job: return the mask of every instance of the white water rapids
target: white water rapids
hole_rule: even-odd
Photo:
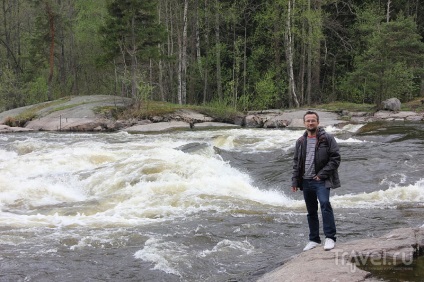
[[[10,246],[18,246],[28,239],[21,233],[44,230],[62,230],[56,236],[63,237],[76,233],[82,228],[93,230],[107,230],[95,240],[93,233],[76,235],[74,241],[65,243],[68,250],[75,252],[97,242],[99,246],[116,241],[116,233],[123,229],[136,227],[147,231],[142,235],[148,237],[131,252],[135,259],[150,263],[150,269],[179,277],[185,280],[195,280],[196,275],[185,269],[193,268],[194,260],[214,260],[213,256],[218,253],[234,252],[244,256],[254,255],[260,248],[245,236],[229,238],[222,237],[214,238],[206,223],[190,222],[206,214],[214,214],[224,222],[228,219],[235,220],[239,217],[261,216],[265,218],[268,214],[274,219],[266,219],[278,224],[288,219],[299,228],[304,228],[305,209],[301,195],[290,193],[290,159],[294,143],[303,131],[294,130],[227,129],[223,130],[189,131],[142,135],[133,135],[125,133],[96,134],[74,133],[46,133],[6,134],[0,136],[0,225],[4,233],[0,238],[0,245],[6,249]],[[404,171],[382,175],[369,187],[358,187],[353,184],[359,176],[341,179],[347,188],[333,192],[332,203],[335,210],[345,209],[349,212],[340,212],[339,217],[344,218],[352,210],[391,210],[404,205],[422,209],[424,201],[424,178],[416,178],[416,172],[424,168],[423,161],[414,161],[406,156],[401,166],[410,166],[415,176],[414,180]],[[377,141],[361,139],[352,135],[360,126],[349,125],[342,129],[330,127],[325,130],[334,133],[341,147],[342,155],[341,175],[345,176],[357,168],[355,152],[346,162],[342,153],[380,145]],[[216,242],[200,244],[194,249],[189,244],[169,239],[165,231],[151,231],[169,222],[188,225],[180,230],[187,230],[186,236],[204,232]],[[259,180],[250,173],[255,165],[260,174],[268,169],[260,170],[263,164],[273,169],[278,180],[267,186],[265,179]],[[35,252],[39,255],[59,252],[60,246],[43,247]],[[226,232],[241,233],[246,224],[257,224],[253,221],[238,226],[234,221]],[[228,273],[223,265],[210,267],[208,273]],[[273,156],[276,164],[270,166],[263,156]],[[247,156],[250,161],[245,167],[240,159]],[[270,226],[265,233],[271,232],[274,227]],[[0,253],[0,263],[5,259]],[[198,277],[207,277],[206,273]]]

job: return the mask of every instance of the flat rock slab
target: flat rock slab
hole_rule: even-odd
[[[171,121],[169,122],[160,122],[141,125],[137,125],[129,127],[123,130],[124,131],[131,133],[155,132],[167,131],[173,129],[190,129],[190,124],[186,122],[180,121]]]
[[[340,244],[336,244],[336,248],[330,251],[324,251],[321,246],[295,256],[280,267],[260,278],[257,282],[289,282],[308,281],[321,282],[336,281],[341,282],[370,281],[381,281],[376,278],[371,277],[371,273],[360,269],[356,265],[356,263],[369,262],[373,260],[382,259],[389,265],[393,266],[393,258],[405,261],[410,261],[415,252],[424,247],[424,227],[419,228],[407,228],[397,229],[379,238],[363,239]]]
[[[8,127],[10,126],[0,124],[0,133],[15,132],[25,132],[32,131],[32,129],[30,129],[19,127]]]
[[[180,121],[171,121],[169,122],[161,122],[139,125],[135,125],[122,130],[131,133],[137,133],[156,132],[160,132],[172,130],[184,130],[196,129],[219,128],[241,128],[237,125],[217,122],[206,122],[196,123],[192,128],[188,122]]]
[[[197,123],[194,125],[194,129],[199,128],[205,129],[208,128],[215,128],[219,127],[224,128],[241,128],[241,126],[239,125],[225,123],[217,122],[203,122],[201,123]]]
[[[288,112],[284,112],[282,115],[283,119],[291,121],[288,126],[288,127],[293,128],[305,128],[303,121],[303,117],[307,110],[303,110],[301,111],[297,110],[297,111]],[[336,125],[342,122],[340,119],[340,117],[337,113],[317,110],[312,110],[314,111],[319,115],[320,125],[321,126],[325,126]]]
[[[405,120],[418,121],[423,119],[423,114],[419,114],[411,111],[401,111],[397,112],[389,111],[379,111],[374,114],[374,118],[376,119],[395,120]]]

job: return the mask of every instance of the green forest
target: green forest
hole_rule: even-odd
[[[419,0],[170,0],[1,0],[0,20],[0,111],[76,95],[117,95],[131,98],[139,105],[148,100],[168,102],[183,105],[215,105],[229,107],[241,111],[271,108],[292,108],[336,101],[379,104],[387,98],[395,97],[404,102],[424,96],[424,3]]]

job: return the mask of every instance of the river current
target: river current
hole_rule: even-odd
[[[290,189],[292,157],[295,140],[302,134],[304,130],[234,129],[215,129],[171,132],[156,134],[98,133],[57,133],[45,132],[6,134],[0,135],[0,281],[254,281],[263,274],[279,266],[291,256],[301,252],[308,239],[306,212],[301,192],[293,193]],[[378,125],[366,133],[357,133],[362,125],[347,125],[342,128],[326,127],[327,131],[334,134],[340,146],[342,161],[339,171],[343,187],[331,191],[331,199],[335,215],[339,242],[380,236],[395,228],[424,226],[424,123],[392,123]]]

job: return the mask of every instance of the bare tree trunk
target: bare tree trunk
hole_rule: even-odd
[[[219,0],[216,0],[215,23],[216,48],[216,72],[217,88],[217,92],[219,100],[219,101],[223,101],[222,83],[221,64],[221,54],[220,47],[221,49],[220,42],[220,13]]]
[[[7,13],[10,8],[6,6],[6,0],[3,0],[2,6],[3,14],[3,25],[4,31],[5,41],[1,40],[3,41],[5,46],[6,46],[7,52],[6,58],[8,59],[7,64],[9,67],[10,65],[10,58],[12,55],[13,54],[11,49],[10,48],[10,32],[8,27],[7,18]]]
[[[205,36],[206,52],[208,52],[209,49],[210,51],[209,40],[209,33],[210,29],[209,22],[208,0],[205,0],[204,4],[205,14],[205,23],[206,29]],[[203,104],[206,104],[207,100],[208,88],[208,67],[205,67],[204,70],[204,78],[203,97]],[[205,53],[205,56],[207,56],[207,54],[209,53]]]
[[[55,37],[55,26],[54,21],[55,17],[51,8],[48,2],[45,2],[45,6],[48,18],[50,35],[50,40],[49,61],[49,69],[48,84],[47,97],[49,101],[52,100],[52,95],[51,90],[52,92],[52,83],[54,71],[54,59]]]
[[[387,0],[387,7],[386,18],[386,22],[389,23],[390,19],[390,12],[391,0]]]
[[[182,79],[183,81],[182,72],[182,39],[180,34],[178,33],[177,32],[179,49],[178,54],[178,75],[177,73],[178,79],[178,95],[177,93],[178,99],[178,104],[182,105],[183,104],[182,91]]]
[[[288,2],[288,8],[286,24],[285,42],[286,44],[286,58],[288,63],[289,87],[288,92],[289,90],[290,95],[294,101],[295,107],[299,108],[299,104],[298,99],[296,93],[296,89],[294,77],[293,64],[293,42],[291,30],[291,13],[292,6],[291,8],[292,1],[290,0]]]
[[[321,99],[322,101],[321,80],[321,38],[313,38],[314,42],[312,52],[312,75],[311,79],[312,83],[311,87],[315,92],[314,94],[316,102],[320,102]],[[322,25],[320,17],[321,17],[321,10],[322,0],[315,0],[314,10],[319,16],[319,23],[314,24],[314,28],[321,31],[322,29]]]
[[[302,42],[301,46],[300,55],[300,66],[298,84],[299,102],[301,105],[304,104],[305,100],[305,80],[306,60],[306,43]]]
[[[135,28],[135,19],[134,17],[132,18],[131,27],[132,45],[133,49],[132,49],[130,54],[131,58],[131,94],[133,99],[138,100],[137,89],[137,61],[136,54],[137,52],[135,38],[135,32],[134,34]]]
[[[158,72],[159,80],[159,89],[161,101],[165,102],[166,100],[165,101],[163,74],[163,66],[162,59],[159,59],[158,65],[158,69],[159,73]],[[161,17],[161,6],[162,2],[160,1],[159,0],[158,11],[158,20],[160,24],[162,24]],[[163,48],[161,43],[159,44],[158,45],[158,49],[161,55],[163,54]]]
[[[198,0],[195,0],[196,16],[195,28],[196,42],[196,57],[198,69],[201,77],[203,77],[203,68],[201,58],[200,39],[200,35],[199,16],[199,9]]]
[[[311,95],[312,85],[312,44],[313,40],[312,36],[313,36],[312,26],[311,19],[309,19],[308,24],[308,32],[307,59],[307,88],[306,92],[307,100],[307,105],[311,105],[311,101],[312,93]],[[309,0],[308,3],[308,14],[312,13],[311,12],[311,0]]]
[[[173,10],[171,6],[171,1],[166,1],[165,9],[166,17],[165,17],[167,28],[168,33],[167,40],[167,56],[170,57],[174,56],[174,42],[173,38],[174,34],[174,28],[171,11]],[[173,63],[169,60],[168,59],[167,65],[168,81],[167,85],[168,91],[171,95],[172,96],[167,98],[171,101],[170,102],[176,103],[175,102],[176,95],[175,97],[174,72]],[[177,94],[177,99],[178,97],[178,92]],[[178,37],[178,32],[177,35]]]
[[[183,29],[182,56],[182,66],[181,64],[182,69],[182,73],[183,77],[182,82],[182,103],[186,105],[187,99],[187,39],[187,31],[188,25],[187,21],[188,7],[188,0],[185,0],[184,3],[183,25]]]
[[[243,96],[246,97],[247,91],[247,21],[245,22],[244,33],[244,43],[243,60]]]
[[[179,56],[178,57],[178,103],[181,105],[186,103],[186,92],[187,94],[186,85],[186,81],[187,59],[187,20],[188,4],[188,0],[184,1],[182,28],[183,26],[182,34],[178,33]]]
[[[276,81],[278,86],[281,85],[282,78],[281,55],[281,43],[280,45],[281,39],[280,35],[281,31],[280,32],[281,24],[281,15],[279,11],[278,14],[274,20],[274,26],[273,24],[274,32],[273,44],[274,54],[274,60],[276,75]],[[283,93],[281,88],[277,87],[278,106],[282,106],[283,102]],[[278,11],[282,10],[280,5],[276,3],[275,7],[276,11]]]

